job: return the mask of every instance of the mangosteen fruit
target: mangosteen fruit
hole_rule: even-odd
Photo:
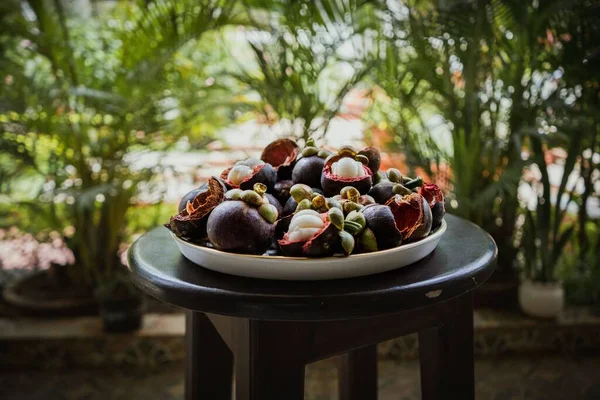
[[[308,157],[303,157],[297,161],[292,172],[292,181],[295,183],[302,183],[312,187],[321,187],[320,177],[324,164],[324,160],[316,154]]]
[[[338,151],[338,153],[330,156],[325,160],[321,177],[321,186],[326,196],[333,196],[340,193],[341,189],[347,186],[355,187],[361,194],[365,194],[370,190],[373,180],[371,171],[367,165],[369,161],[366,156],[357,154],[355,150],[349,146],[345,146]]]
[[[186,207],[189,200],[189,202],[193,201],[196,196],[201,193],[205,192],[208,188],[208,184],[204,183],[199,187],[190,191],[190,192],[186,193],[180,201],[179,205],[178,206],[178,212],[181,213]]]
[[[293,197],[290,196],[290,197],[285,204],[283,210],[283,216],[287,216],[292,214],[295,212],[298,205],[298,202],[295,201]]]
[[[441,190],[438,185],[434,184],[425,184],[419,188],[419,192],[427,201],[431,209],[432,215],[432,230],[437,229],[441,224],[445,214],[445,203],[443,194]]]
[[[209,216],[207,223],[207,232],[209,241],[216,249],[229,252],[249,254],[263,254],[270,246],[275,233],[275,222],[278,218],[277,208],[271,204],[265,195],[267,186],[261,183],[255,183],[253,190],[234,189],[226,193],[228,200],[218,205]]]
[[[290,178],[289,180],[281,180],[276,182],[272,192],[273,194],[281,204],[285,204],[290,197],[290,190],[294,183]]]
[[[319,213],[314,210],[301,210],[294,214],[289,223],[288,230],[278,242],[281,250],[286,256],[292,256],[319,257],[333,255],[339,243],[340,237],[337,229],[331,222],[327,213]]]
[[[292,171],[292,180],[295,184],[300,183],[305,184],[311,187],[321,188],[321,174],[324,164],[324,160],[331,154],[325,149],[320,150],[317,148],[313,139],[309,138],[306,143],[306,147],[302,150],[301,157],[299,157]]]
[[[358,154],[366,156],[368,160],[368,166],[372,173],[375,174],[379,171],[381,164],[381,156],[380,152],[377,148],[373,147],[368,147],[359,151]]]
[[[432,223],[433,219],[431,209],[426,199],[421,195],[417,193],[413,193],[404,196],[398,195],[391,198],[386,204],[390,209],[394,217],[398,229],[402,234],[403,240],[416,241],[428,236],[431,231]]]
[[[183,210],[178,214],[172,217],[166,226],[177,236],[188,240],[197,241],[207,237],[207,221],[211,213],[218,205],[224,201],[226,188],[222,181],[215,177],[211,177],[208,181],[206,189],[200,191],[192,200],[188,200]]]
[[[368,193],[374,200],[377,204],[384,204],[392,197],[397,194],[403,195],[410,194],[412,190],[410,190],[403,185],[399,183],[395,183],[391,181],[387,180],[383,180],[378,183],[372,187]]]
[[[300,152],[299,148],[295,141],[285,138],[279,139],[272,142],[266,146],[261,155],[261,160],[273,166],[277,172],[277,180],[287,180],[291,179],[292,171],[297,158]]]
[[[267,186],[267,190],[271,191],[276,183],[277,173],[271,164],[263,162],[265,161],[251,158],[241,161],[237,161],[235,165],[225,170],[221,174],[221,178],[226,184],[229,189],[238,188],[244,190],[252,190],[255,183],[261,183]]]
[[[366,227],[371,231],[375,238],[378,249],[383,250],[399,246],[402,242],[402,234],[397,228],[394,216],[390,208],[385,205],[376,204],[367,206],[361,211],[365,219]]]

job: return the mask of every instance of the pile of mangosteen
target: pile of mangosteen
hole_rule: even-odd
[[[249,254],[281,254],[294,257],[321,257],[339,254],[347,255],[388,249],[423,239],[440,227],[445,213],[444,196],[436,184],[424,183],[423,179],[403,176],[396,168],[380,171],[381,158],[378,150],[372,147],[357,151],[349,146],[342,147],[335,153],[316,147],[313,140],[309,138],[303,150],[291,139],[279,139],[268,145],[263,151],[260,159],[251,158],[239,161],[182,198],[178,212],[166,225],[175,235],[187,241],[213,247],[221,251]]]

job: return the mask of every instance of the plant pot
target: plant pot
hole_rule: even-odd
[[[140,329],[142,325],[143,316],[145,308],[145,302],[143,297],[131,297],[133,298],[112,299],[100,300],[100,315],[102,319],[103,326],[103,330],[108,333],[122,333],[131,332]]]
[[[4,301],[15,308],[18,315],[25,315],[49,317],[58,317],[88,315],[94,315],[97,311],[97,304],[90,287],[80,284],[76,284],[65,279],[56,279],[60,273],[60,269],[51,268],[47,270],[37,271],[9,283],[2,291]]]
[[[522,311],[528,315],[537,318],[556,318],[562,310],[564,305],[564,290],[561,282],[547,282],[523,281],[519,287],[519,303]]]

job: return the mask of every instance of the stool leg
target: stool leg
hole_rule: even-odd
[[[293,329],[278,329],[278,326],[283,325],[293,326],[293,323],[284,323],[260,321],[238,320],[236,328],[235,368],[236,386],[236,400],[304,400],[305,363],[303,359],[306,347],[297,344],[297,332]]]
[[[342,355],[340,361],[338,370],[339,400],[377,400],[377,345],[371,345],[354,350]]]
[[[188,311],[186,317],[186,355],[185,378],[185,400],[231,400],[233,368],[233,355],[206,315],[199,312]]]
[[[419,332],[419,344],[421,375],[421,387],[423,400],[429,400],[451,398],[459,398],[463,400],[474,400],[474,360],[473,327],[473,310],[471,293],[466,294],[441,305],[444,307],[442,326],[438,328],[429,329]]]

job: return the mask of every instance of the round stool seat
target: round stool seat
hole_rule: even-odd
[[[280,281],[245,278],[215,272],[201,267],[187,260],[179,251],[166,228],[160,227],[140,237],[131,247],[128,257],[134,282],[146,292],[160,300],[191,310],[223,315],[262,320],[310,321],[351,319],[378,316],[427,306],[459,296],[473,289],[488,279],[493,272],[497,249],[492,238],[479,227],[458,217],[447,215],[448,228],[435,251],[424,260],[400,269],[375,275],[348,279],[324,281]]]

